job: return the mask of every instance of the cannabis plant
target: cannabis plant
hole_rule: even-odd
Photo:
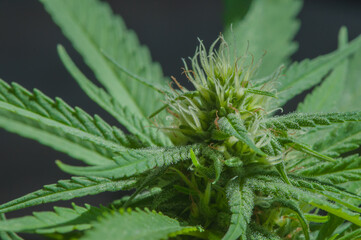
[[[126,134],[121,128],[109,125],[97,115],[91,117],[80,108],[68,106],[61,98],[51,99],[37,89],[29,91],[15,83],[0,82],[0,126],[7,130],[38,141],[82,161],[84,165],[72,166],[57,160],[60,169],[74,176],[9,202],[0,205],[0,228],[2,239],[22,239],[15,233],[33,233],[55,239],[111,240],[118,239],[208,239],[215,240],[256,239],[318,239],[361,239],[361,194],[361,158],[355,150],[361,143],[361,113],[357,110],[359,102],[359,82],[361,58],[361,37],[349,42],[345,28],[340,29],[338,49],[332,53],[310,60],[290,64],[289,57],[296,49],[297,45],[291,41],[299,26],[296,16],[301,6],[300,0],[253,0],[245,16],[235,14],[239,2],[225,0],[227,19],[224,31],[211,46],[204,46],[201,40],[194,56],[184,61],[183,75],[194,87],[189,90],[174,78],[165,78],[158,64],[151,61],[149,51],[139,44],[135,34],[127,29],[119,16],[114,16],[108,5],[97,0],[41,0],[47,10],[73,44],[104,88],[98,87],[80,71],[62,46],[58,45],[58,53],[66,68],[87,94],[127,129]],[[27,207],[111,191],[131,190],[128,195],[102,206],[76,205],[69,207],[54,207],[54,211],[36,212],[32,215],[6,220],[4,214]],[[289,99],[318,84],[298,107],[296,113],[282,114],[282,107]]]

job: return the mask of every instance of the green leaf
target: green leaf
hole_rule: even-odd
[[[334,216],[336,215],[329,214],[330,216],[330,218],[328,222],[322,225],[318,234],[316,240],[322,240],[330,238],[333,234],[336,228],[344,222],[344,219]]]
[[[73,177],[69,180],[60,180],[58,183],[44,186],[43,189],[31,193],[24,196],[1,205],[0,206],[0,213],[4,213],[24,208],[38,205],[57,201],[62,200],[69,200],[75,198],[102,193],[103,192],[109,191],[113,192],[123,190],[127,190],[131,188],[135,185],[137,181],[133,180],[114,180],[106,178],[94,177]]]
[[[305,216],[305,217],[308,222],[321,223],[327,223],[325,222],[329,221],[329,217],[330,219],[329,215],[323,216],[314,214],[309,214],[307,213],[303,215]]]
[[[361,196],[355,193],[350,192],[343,188],[323,180],[316,179],[316,178],[303,177],[292,175],[294,176],[290,176],[291,183],[297,187],[309,191],[324,195],[324,196],[333,201],[337,202],[340,198],[345,199],[356,199],[360,201],[361,200]],[[342,204],[348,207],[349,207],[349,204],[347,202],[340,200],[340,204]],[[350,209],[354,207],[350,205]],[[355,210],[358,211],[360,210]]]
[[[7,231],[22,232],[42,234],[56,233],[60,233],[64,234],[76,230],[81,231],[92,228],[92,222],[97,220],[97,218],[106,212],[111,210],[103,208],[97,208],[86,205],[85,208],[77,206],[73,203],[73,208],[54,207],[54,212],[50,211],[38,212],[34,212],[32,216],[28,216],[12,219],[6,221],[0,222],[0,230]]]
[[[153,240],[166,239],[171,236],[175,236],[179,234],[183,234],[189,232],[194,232],[199,231],[197,227],[182,226],[178,221],[156,212],[147,210],[143,211],[139,210],[133,211],[128,211],[124,212],[121,208],[120,212],[115,212],[111,214],[107,214],[98,222],[94,224],[94,228],[86,232],[85,235],[82,239],[87,240],[100,240],[98,239],[107,240],[121,239],[134,240]]]
[[[266,51],[267,53],[262,60],[263,64],[259,71],[259,75],[264,76],[272,73],[277,67],[283,63],[287,63],[290,55],[292,55],[297,48],[297,43],[291,42],[299,27],[299,21],[295,19],[302,5],[302,1],[296,0],[276,0],[272,1],[264,0],[253,0],[249,10],[244,19],[233,23],[232,27],[225,28],[225,38],[230,46],[230,53],[235,54],[235,58],[243,55],[249,45],[249,52],[259,59]],[[239,8],[239,13],[243,10]]]
[[[277,98],[277,96],[273,93],[266,91],[264,91],[256,89],[251,88],[247,88],[246,87],[245,92],[251,93],[256,95],[269,96],[267,97]]]
[[[189,145],[185,146],[162,148],[155,148],[132,150],[120,152],[118,157],[116,157],[117,165],[103,166],[80,167],[67,165],[58,161],[57,163],[59,167],[64,171],[71,174],[86,176],[96,176],[114,178],[118,178],[127,177],[142,173],[157,167],[167,166],[182,161],[191,159],[189,152],[192,147],[197,156],[200,153],[201,145]]]
[[[343,97],[342,101],[339,102],[338,107],[343,111],[352,111],[359,110],[360,108],[359,103],[361,100],[361,96],[359,92],[359,89],[361,89],[361,80],[360,82],[361,70],[360,66],[361,64],[361,49],[359,49],[352,58],[349,59],[348,75],[347,78],[346,82],[344,86]]]
[[[348,74],[348,59],[343,60],[324,81],[320,86],[315,88],[312,93],[307,95],[303,103],[298,104],[297,112],[306,112],[310,113],[315,112],[331,112],[335,111],[340,110],[338,107],[339,103],[343,101],[343,97],[345,96],[342,91],[345,85]],[[339,49],[344,48],[347,44],[348,38],[347,34],[347,30],[345,27],[341,27],[339,34]]]
[[[361,226],[361,218],[359,214],[350,211],[344,208],[334,204],[323,201],[317,200],[315,197],[314,199],[310,199],[306,202],[311,205],[318,208],[328,212],[337,216],[353,223],[359,226]]]
[[[310,240],[310,236],[309,231],[310,231],[307,220],[304,214],[301,210],[299,206],[296,202],[292,200],[281,199],[277,199],[272,202],[272,205],[276,205],[278,207],[282,207],[287,208],[296,213],[298,219],[303,230],[304,235],[306,240]]]
[[[233,136],[250,147],[252,150],[259,154],[263,156],[265,156],[265,152],[264,154],[254,143],[248,135],[248,132],[243,123],[241,118],[239,117],[235,114],[230,114],[226,116],[228,117],[223,117],[219,119],[218,124],[219,130],[227,136],[229,137]]]
[[[122,124],[141,141],[147,145],[167,146],[172,145],[168,137],[167,137],[160,131],[154,127],[153,127],[151,122],[143,118],[139,118],[136,114],[135,116],[128,107],[120,105],[116,100],[105,91],[95,85],[79,70],[75,64],[71,59],[63,47],[59,44],[58,49],[59,55],[65,66],[69,72],[88,95],[91,99],[97,103],[104,109],[114,117]]]
[[[275,234],[268,231],[268,230],[261,226],[257,224],[253,223],[252,222],[249,229],[248,227],[247,236],[247,240],[281,240],[281,238]]]
[[[340,240],[355,240],[360,239],[361,235],[361,229],[356,229],[358,230],[355,230],[351,232],[344,235],[343,237],[337,239]]]
[[[286,131],[290,129],[300,130],[304,127],[309,127],[307,128],[319,126],[329,125],[333,123],[340,123],[350,121],[361,121],[361,112],[347,112],[343,113],[293,113],[281,116],[272,117],[264,120],[265,128],[270,128],[274,130],[279,130]]]
[[[318,151],[324,154],[329,156],[336,157],[340,156],[340,154],[348,152],[356,149],[360,146],[361,142],[361,124],[357,122],[358,123],[347,123],[343,124],[336,128],[332,130],[327,132],[323,137],[314,143],[313,148]]]
[[[23,136],[36,140],[57,150],[62,151],[91,165],[104,165],[115,164],[112,159],[115,151],[120,151],[133,145],[130,140],[120,129],[110,126],[97,115],[93,118],[79,108],[74,109],[58,98],[54,101],[35,89],[33,94],[15,83],[10,86],[0,79],[0,127]]]
[[[226,192],[231,213],[232,213],[230,226],[226,234],[221,240],[235,240],[240,238],[245,239],[248,225],[250,223],[251,217],[253,213],[254,201],[254,194],[251,188],[245,184],[240,184],[240,179],[237,178],[232,180],[228,184]]]
[[[273,102],[272,107],[279,107],[285,104],[287,101],[306,90],[319,83],[327,73],[337,66],[352,54],[356,52],[360,48],[361,44],[361,37],[358,37],[346,46],[333,52],[326,55],[321,56],[311,60],[306,59],[299,63],[295,62],[286,70],[285,74],[280,77],[278,81],[280,84],[278,88],[278,99],[272,100]]]
[[[341,158],[336,161],[338,162],[332,163],[319,163],[309,167],[297,171],[297,174],[315,177],[323,180],[327,180],[334,184],[339,184],[354,181],[359,181],[361,177],[361,157],[357,155],[353,155],[345,158]]]
[[[149,50],[140,44],[134,32],[127,30],[124,23],[120,17],[113,14],[110,8],[106,3],[95,0],[81,0],[77,1],[69,0],[40,0],[52,17],[72,43],[76,50],[83,56],[84,60],[93,71],[97,77],[98,81],[102,83],[109,93],[120,105],[127,106],[132,113],[139,117],[146,117],[160,107],[161,103],[161,95],[145,86],[133,80],[117,69],[104,56],[101,51],[111,54],[111,57],[133,73],[151,81],[150,83],[166,84],[159,64],[152,63]]]
[[[330,238],[327,240],[336,240],[336,239],[339,235],[340,234],[335,234]]]
[[[283,160],[281,163],[275,165],[275,167],[278,172],[285,183],[290,184],[291,184],[288,178],[286,170],[284,164]]]
[[[0,239],[5,240],[23,240],[23,239],[13,232],[8,232],[0,231]],[[1,225],[1,221],[6,221],[5,215],[4,214],[0,214],[0,223]]]
[[[302,201],[315,207],[323,210],[353,223],[361,227],[361,219],[360,215],[347,209],[347,208],[341,205],[336,204],[329,202],[329,200],[321,195],[320,194],[332,189],[327,187],[327,185],[320,185],[314,182],[291,181],[292,185],[285,184],[279,177],[274,177],[264,175],[251,178],[249,178],[248,183],[255,190],[261,191],[265,194],[269,193],[279,197],[290,199],[291,198]]]
[[[312,149],[308,146],[304,144],[295,141],[295,140],[287,138],[279,138],[278,140],[282,145],[291,147],[296,150],[307,154],[321,160],[331,162],[335,162],[336,160],[330,157],[324,155]]]

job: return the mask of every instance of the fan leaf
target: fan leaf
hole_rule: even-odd
[[[190,148],[198,155],[201,149],[201,145],[188,145],[188,146],[161,148],[154,149],[154,148],[134,150],[120,152],[118,157],[115,157],[118,165],[102,166],[80,167],[67,165],[58,161],[57,163],[60,168],[67,173],[84,176],[95,176],[113,178],[129,177],[159,167],[175,164],[180,161],[189,160],[190,158]]]
[[[74,109],[58,98],[54,101],[35,89],[33,94],[15,83],[10,86],[5,82],[0,79],[0,127],[7,130],[38,141],[55,149],[62,151],[91,165],[108,165],[113,163],[114,152],[123,150],[133,145],[130,138],[126,136],[120,129],[110,126],[97,115],[93,118],[79,108]]]
[[[342,63],[341,61],[338,66],[334,68],[332,72],[323,82],[320,86],[315,88],[311,93],[307,95],[303,103],[300,103],[296,111],[305,113],[306,112],[310,113],[315,112],[331,112],[339,110],[338,106],[343,100],[344,95],[342,91],[345,85],[348,74],[348,64],[349,60],[345,59]],[[339,49],[344,48],[347,44],[348,39],[346,27],[341,27],[339,34]]]
[[[262,66],[259,70],[259,75],[264,76],[272,73],[280,65],[289,61],[289,56],[293,54],[297,48],[297,44],[292,40],[299,27],[299,21],[295,18],[301,8],[302,1],[296,0],[277,0],[273,1],[261,0],[253,0],[246,16],[240,21],[235,21],[232,25],[227,27],[225,31],[225,38],[230,45],[230,54],[234,53],[234,58],[242,56],[247,49],[252,54],[258,59],[266,53],[262,60]],[[240,14],[244,9],[234,9],[237,10]]]
[[[264,123],[266,127],[264,128],[270,128],[274,130],[279,130],[286,131],[290,129],[299,130],[303,128],[309,128],[318,126],[322,126],[329,125],[333,123],[339,123],[351,121],[361,121],[361,112],[347,112],[343,113],[293,113],[281,116],[272,117],[265,120]]]
[[[122,190],[126,190],[132,188],[136,184],[136,180],[114,180],[106,178],[94,177],[73,177],[69,180],[60,180],[57,184],[45,185],[42,189],[29,194],[1,205],[0,206],[0,213],[4,213],[24,208],[57,201],[62,200],[69,200],[75,198],[102,193],[103,192],[109,191],[113,192]]]
[[[337,66],[352,54],[356,52],[360,48],[361,44],[361,37],[358,37],[343,48],[335,51],[329,54],[318,57],[312,60],[306,59],[299,63],[295,62],[288,68],[283,76],[280,76],[279,81],[280,85],[278,88],[278,99],[273,100],[273,107],[279,107],[285,104],[289,100],[306,90],[319,83],[327,73]]]
[[[73,203],[73,208],[54,207],[54,211],[36,212],[33,213],[33,216],[28,216],[12,219],[6,221],[0,222],[0,230],[7,231],[21,232],[32,233],[44,234],[57,233],[62,233],[62,234],[74,231],[75,230],[81,231],[89,229],[92,227],[92,222],[97,220],[97,218],[106,212],[111,210],[104,208],[97,208],[87,205],[84,207],[77,206]]]
[[[334,184],[339,184],[348,182],[352,181],[356,181],[360,180],[361,176],[361,157],[357,155],[353,155],[342,159],[338,159],[338,161],[334,163],[321,163],[299,170],[297,173],[301,175],[320,178],[322,180],[327,180]]]
[[[100,88],[95,85],[80,71],[60,44],[58,47],[58,52],[61,59],[69,72],[88,95],[91,99],[97,103],[104,109],[114,117],[122,124],[142,142],[147,145],[154,146],[156,145],[161,146],[167,146],[172,145],[169,139],[160,131],[151,125],[150,121],[143,118],[139,118],[138,116],[133,114],[131,110],[128,107],[120,105],[117,101],[104,90]]]
[[[97,77],[98,81],[102,83],[109,93],[120,105],[127,106],[132,113],[139,117],[146,117],[160,107],[161,103],[161,95],[145,86],[133,80],[120,71],[115,68],[112,63],[108,61],[102,53],[102,50],[107,53],[111,54],[112,58],[135,74],[147,79],[153,83],[166,84],[159,64],[152,62],[149,51],[146,47],[140,45],[135,33],[125,28],[124,22],[120,17],[113,14],[110,8],[106,3],[96,0],[81,0],[77,1],[69,0],[40,0],[44,5],[46,9],[72,43],[76,50],[82,55],[85,62],[93,71]]]
[[[171,236],[174,236],[188,232],[194,232],[199,231],[197,227],[182,226],[178,221],[156,212],[147,210],[143,211],[138,209],[135,211],[124,211],[122,209],[118,212],[107,214],[98,222],[94,224],[94,228],[86,233],[83,239],[86,240],[97,240],[101,239],[106,240],[123,239],[132,240],[136,240],[140,239],[145,240],[153,240],[166,239]]]

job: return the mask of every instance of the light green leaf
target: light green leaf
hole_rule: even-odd
[[[350,121],[361,121],[361,112],[347,112],[343,113],[293,113],[285,115],[273,117],[271,118],[265,119],[264,123],[266,127],[264,128],[270,128],[274,130],[279,130],[286,131],[290,129],[299,130],[305,127],[314,127],[318,126],[329,125],[333,123],[340,123]]]
[[[316,240],[323,240],[327,239],[332,236],[336,228],[341,225],[344,221],[344,219],[334,216],[336,215],[329,214],[330,218],[328,222],[322,225],[318,234]]]
[[[263,227],[259,226],[255,227],[252,227],[251,230],[248,231],[247,236],[247,240],[281,240],[281,238],[274,234],[269,232],[268,230]],[[255,225],[254,223],[253,226]]]
[[[126,149],[128,147],[134,146],[134,140],[125,135],[120,129],[110,126],[97,115],[93,118],[79,108],[74,109],[58,98],[54,101],[35,89],[33,94],[15,83],[10,86],[0,79],[0,127],[23,136],[34,139],[57,150],[62,151],[91,165],[108,165],[113,163],[114,152]]]
[[[60,233],[64,234],[75,230],[82,231],[88,229],[92,227],[91,223],[94,221],[105,212],[110,211],[109,209],[92,207],[88,205],[84,207],[80,207],[73,204],[73,208],[54,207],[54,212],[49,211],[41,212],[34,212],[32,216],[28,216],[12,219],[6,221],[0,222],[0,230],[7,231],[20,232],[35,233],[39,234]]]
[[[259,76],[264,76],[272,73],[280,65],[289,61],[289,57],[297,48],[297,43],[291,42],[299,27],[299,21],[295,18],[301,8],[302,1],[296,0],[253,0],[249,10],[244,19],[233,23],[232,27],[225,28],[225,38],[230,46],[230,54],[234,53],[236,58],[244,54],[249,45],[248,51],[258,59],[266,52],[267,52],[262,61],[263,63],[259,71]],[[243,10],[239,8],[239,13]]]
[[[230,137],[232,136],[236,138],[247,145],[254,151],[259,154],[265,157],[265,153],[264,153],[256,146],[252,140],[248,135],[248,131],[247,130],[243,124],[242,119],[235,114],[230,114],[226,116],[228,117],[223,117],[219,119],[218,124],[219,130],[227,136]]]
[[[314,197],[314,199],[306,201],[309,204],[313,206],[328,212],[337,216],[353,223],[359,226],[361,226],[361,218],[359,214],[352,212],[342,207],[338,206],[334,204],[323,201],[317,200]]]
[[[305,112],[309,113],[316,112],[328,112],[339,111],[338,105],[343,101],[344,96],[343,91],[348,75],[348,59],[346,59],[338,65],[333,71],[330,76],[325,79],[321,86],[317,87],[313,90],[311,94],[307,95],[303,103],[300,103],[297,109],[298,112]],[[344,48],[347,44],[348,38],[347,34],[347,30],[345,27],[341,27],[339,34],[339,49]]]
[[[106,178],[94,177],[73,177],[69,180],[60,180],[58,183],[44,186],[43,189],[31,193],[24,196],[1,205],[0,206],[0,213],[4,213],[24,208],[38,205],[57,201],[62,200],[69,200],[75,198],[102,193],[103,192],[110,191],[112,192],[131,189],[136,184],[137,180],[114,180]]]
[[[119,210],[121,211],[105,215],[100,221],[94,224],[94,228],[86,232],[85,236],[81,239],[86,240],[112,240],[116,239],[137,240],[141,239],[144,240],[155,240],[166,239],[171,236],[175,236],[181,234],[198,231],[198,227],[183,226],[176,220],[156,212],[147,210],[143,211],[140,210],[123,212],[125,210]]]
[[[146,119],[140,118],[136,115],[135,116],[128,107],[120,105],[116,100],[105,91],[92,83],[77,67],[71,59],[63,47],[59,44],[58,49],[59,55],[65,66],[70,73],[82,88],[88,95],[91,99],[97,103],[114,117],[122,124],[141,141],[147,145],[153,146],[151,145],[167,146],[172,145],[168,137],[167,137],[159,130],[152,126],[151,127],[152,123]]]
[[[361,46],[361,37],[358,37],[344,47],[326,55],[321,56],[311,60],[306,59],[299,63],[295,62],[287,69],[284,75],[280,76],[278,82],[280,83],[278,89],[278,99],[270,100],[273,101],[272,107],[279,107],[285,104],[289,100],[306,90],[319,83],[327,73],[337,66],[352,54],[356,52]]]
[[[357,122],[358,123],[354,123],[350,122],[352,123],[347,123],[343,124],[336,128],[330,131],[324,136],[314,143],[313,148],[317,151],[329,156],[336,157],[340,156],[340,154],[348,152],[358,148],[361,143],[361,124]]]
[[[330,219],[329,215],[324,216],[313,214],[305,213],[307,214],[304,214],[305,217],[307,221],[317,223],[327,223],[325,222],[329,221],[329,217]]]
[[[306,240],[310,240],[310,235],[309,233],[310,231],[307,220],[304,214],[300,208],[297,202],[293,201],[294,200],[282,199],[276,199],[271,203],[277,207],[280,207],[287,208],[292,211],[296,214],[301,226],[303,230],[304,236]]]
[[[280,138],[278,139],[283,146],[288,146],[296,150],[307,154],[321,160],[331,162],[335,162],[336,160],[332,158],[322,154],[312,149],[308,146],[302,143],[296,142],[296,141],[292,139],[286,138],[280,139]]]
[[[93,70],[98,80],[102,83],[109,93],[120,105],[128,107],[132,113],[140,117],[146,117],[160,107],[161,103],[161,95],[141,84],[133,80],[120,71],[114,68],[113,64],[108,61],[101,52],[102,49],[123,66],[135,74],[149,80],[153,83],[166,84],[160,67],[157,63],[152,63],[148,48],[140,45],[138,40],[134,32],[127,30],[123,21],[120,17],[113,14],[110,8],[106,3],[96,0],[40,0],[52,17],[72,43],[75,48],[83,57],[88,66]]]
[[[292,181],[295,179],[291,179],[292,185],[285,184],[279,177],[273,177],[263,175],[265,176],[258,176],[254,178],[250,178],[248,182],[254,190],[258,190],[263,191],[264,194],[268,193],[280,197],[287,198],[291,198],[302,201],[315,207],[323,210],[355,224],[361,227],[361,219],[360,215],[356,213],[351,211],[344,206],[329,202],[329,200],[321,195],[322,191],[332,190],[331,187],[329,189],[327,185],[320,185],[314,182]],[[334,189],[336,192],[337,190],[335,187]],[[347,194],[346,192],[343,193]]]
[[[361,235],[361,229],[358,229],[351,232],[347,233],[342,237],[337,239],[340,240],[356,240],[360,239]]]
[[[192,148],[197,155],[200,153],[201,145],[189,145],[185,146],[162,148],[154,148],[134,150],[124,151],[119,153],[118,157],[115,157],[118,165],[102,166],[80,167],[67,165],[58,161],[57,164],[65,172],[76,175],[89,176],[96,176],[114,178],[118,178],[127,177],[142,173],[153,168],[158,167],[166,166],[190,159],[190,149]]]
[[[283,161],[280,163],[275,165],[275,167],[278,172],[285,183],[290,184],[291,184],[288,178],[284,163]]]
[[[231,213],[232,213],[230,226],[226,234],[221,240],[235,240],[240,238],[245,239],[247,230],[249,224],[253,213],[254,201],[254,194],[252,190],[248,185],[244,184],[240,184],[240,179],[237,178],[232,180],[228,184],[226,192]]]
[[[301,169],[296,172],[301,175],[319,178],[323,180],[327,180],[334,184],[339,184],[354,181],[359,181],[361,178],[361,159],[358,155],[355,155],[344,158],[339,158],[336,163],[319,163],[309,167]]]
[[[0,239],[5,240],[23,240],[23,239],[13,232],[8,232],[0,231]],[[1,221],[6,221],[5,215],[4,214],[0,214],[0,223],[1,225]]]
[[[360,82],[361,70],[360,66],[361,64],[361,49],[359,49],[352,58],[349,59],[348,72],[347,79],[344,88],[342,101],[340,101],[338,105],[339,109],[342,109],[342,111],[352,111],[359,110],[360,108],[361,95],[359,91],[361,88],[361,80]]]

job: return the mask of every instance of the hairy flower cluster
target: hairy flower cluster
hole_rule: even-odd
[[[271,76],[261,79],[255,79],[256,72],[261,61],[255,63],[253,57],[247,53],[243,56],[236,58],[231,57],[228,46],[223,37],[219,37],[211,46],[208,52],[202,42],[197,49],[194,56],[191,60],[192,69],[191,71],[184,60],[185,67],[184,73],[188,79],[194,86],[195,90],[191,91],[182,86],[174,79],[180,90],[174,90],[171,95],[167,95],[166,100],[168,107],[168,111],[172,117],[172,132],[171,136],[176,143],[181,139],[194,142],[205,142],[214,143],[212,133],[219,128],[219,119],[233,113],[240,119],[241,119],[251,138],[256,144],[259,149],[269,144],[271,132],[264,129],[260,129],[260,124],[265,116],[270,113],[268,105],[270,99],[276,97],[273,85],[279,75],[279,71]],[[232,142],[233,138],[227,140]]]

